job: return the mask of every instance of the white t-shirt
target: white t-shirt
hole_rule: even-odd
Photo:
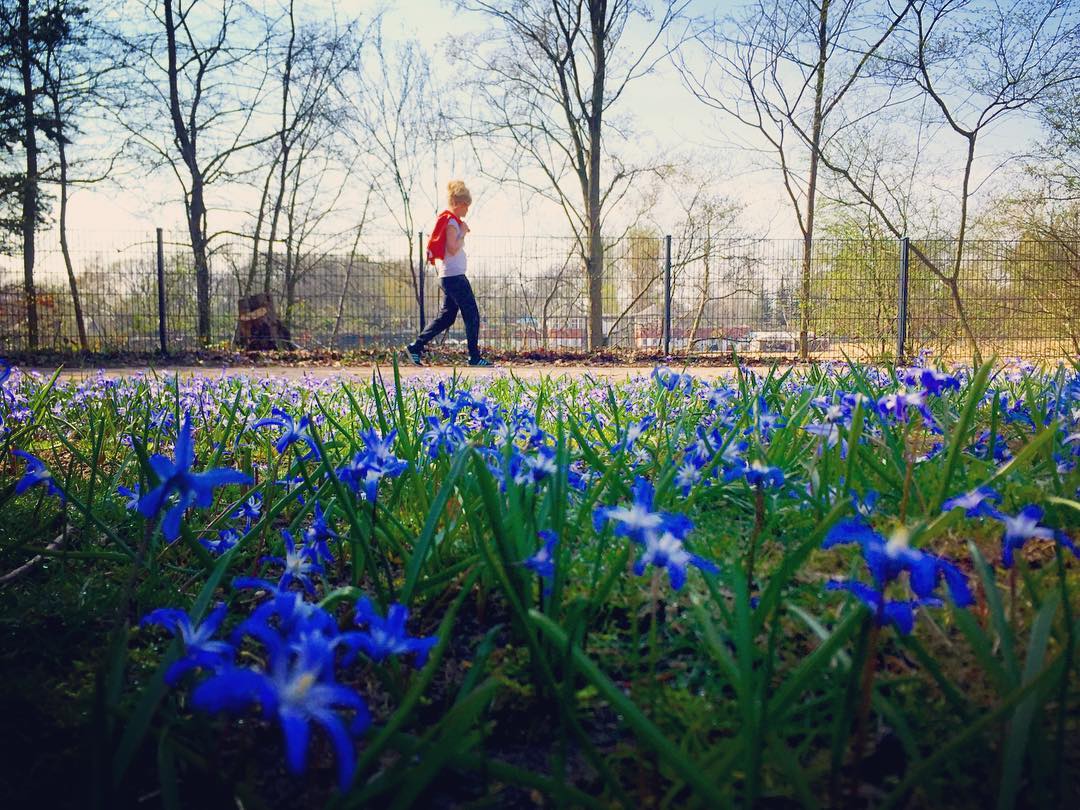
[[[451,255],[448,252],[444,260],[437,260],[437,264],[440,277],[446,277],[462,275],[466,274],[467,260],[464,246],[455,254]],[[451,229],[459,241],[461,237],[461,229],[455,220],[451,219],[447,222],[448,233]]]

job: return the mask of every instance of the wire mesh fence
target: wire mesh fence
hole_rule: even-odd
[[[976,353],[1046,359],[1080,357],[1080,244],[1067,242],[911,240],[905,264],[901,240],[814,240],[807,255],[803,241],[737,238],[683,239],[629,236],[605,241],[600,290],[604,342],[610,347],[683,353],[738,353],[745,356],[796,356],[804,341],[810,358],[886,359],[927,350],[947,359],[968,359]],[[208,250],[210,344],[229,344],[236,338],[240,298],[266,292],[298,347],[343,349],[402,346],[438,311],[441,294],[436,273],[421,264],[420,236],[355,234],[345,238],[312,236],[273,245],[238,236],[212,238]],[[72,290],[77,289],[90,350],[151,353],[161,350],[162,325],[167,352],[200,347],[193,254],[186,233],[164,233],[160,279],[155,233],[74,234],[66,254],[45,233],[36,249],[34,302],[38,317],[38,349],[76,351],[80,345]],[[589,288],[582,244],[575,238],[470,236],[467,244],[470,277],[482,316],[481,344],[495,350],[581,351],[589,347]],[[30,349],[22,256],[0,256],[0,351]],[[447,346],[465,342],[460,321],[445,337]],[[164,299],[163,313],[158,308],[159,286]]]

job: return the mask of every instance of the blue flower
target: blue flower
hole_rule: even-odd
[[[304,530],[304,541],[307,545],[320,548],[320,554],[325,549],[328,541],[338,539],[338,535],[326,521],[324,513],[320,504],[316,502],[314,516],[312,524]],[[329,551],[323,555],[329,557]]]
[[[259,518],[261,514],[262,500],[262,495],[259,493],[254,493],[247,498],[239,507],[232,517],[237,520],[246,519],[249,523]]]
[[[785,479],[783,471],[777,467],[771,467],[758,460],[753,460],[748,467],[743,467],[741,471],[748,484],[766,487],[782,487]]]
[[[882,590],[906,571],[910,588],[920,598],[934,597],[940,579],[944,579],[952,599],[958,607],[965,607],[975,602],[967,583],[966,576],[951,562],[935,555],[909,547],[907,530],[898,529],[888,541],[860,518],[854,518],[837,523],[826,535],[821,548],[827,549],[843,544],[856,543],[860,545],[864,561],[876,587]]]
[[[656,366],[651,373],[652,378],[662,387],[669,391],[674,391],[678,388],[682,388],[683,393],[689,394],[692,389],[694,384],[694,379],[692,375],[688,373],[678,373],[665,366]]]
[[[224,485],[251,483],[251,478],[238,471],[221,468],[198,473],[190,472],[194,461],[194,451],[190,415],[186,415],[176,442],[174,461],[156,453],[150,459],[150,465],[159,480],[159,484],[139,500],[138,511],[146,518],[154,517],[162,511],[171,495],[175,493],[178,497],[177,502],[167,511],[162,526],[163,533],[167,541],[172,542],[179,536],[181,518],[190,505],[205,509],[213,504],[213,488]]]
[[[1002,540],[1002,565],[1007,569],[1012,567],[1014,559],[1014,551],[1022,548],[1028,539],[1035,538],[1046,540],[1054,540],[1080,558],[1080,551],[1064,533],[1042,525],[1043,510],[1040,506],[1032,504],[1024,507],[1016,516],[1001,514],[997,516],[1003,524],[1005,529]]]
[[[684,546],[683,541],[668,531],[661,532],[647,532],[645,539],[643,552],[634,563],[634,573],[640,576],[644,574],[647,565],[652,565],[658,568],[666,568],[672,588],[677,591],[684,585],[686,578],[686,565],[691,564],[705,572],[718,573],[719,569],[714,563],[687,551]]]
[[[423,435],[423,442],[427,446],[430,458],[437,458],[444,449],[447,454],[452,454],[458,449],[466,444],[466,438],[462,428],[451,421],[444,422],[436,417],[427,417],[428,428]]]
[[[27,452],[20,450],[14,450],[12,454],[23,459],[26,464],[26,471],[16,484],[15,489],[15,494],[21,494],[32,487],[44,484],[47,488],[47,494],[64,499],[64,494],[56,484],[50,472],[41,460]]]
[[[408,462],[398,459],[392,452],[392,446],[397,431],[392,431],[384,438],[379,437],[374,429],[361,434],[365,441],[366,450],[356,454],[351,462],[339,469],[339,477],[355,492],[360,492],[362,487],[365,498],[373,504],[376,500],[379,481],[384,477],[399,477],[408,467]]]
[[[316,723],[327,733],[335,750],[340,788],[344,790],[350,783],[355,765],[355,751],[352,738],[370,726],[370,713],[363,699],[358,693],[334,680],[334,643],[319,634],[305,634],[290,642],[271,645],[269,666],[266,671],[243,667],[227,667],[198,685],[192,695],[192,703],[199,709],[213,713],[225,711],[235,712],[258,705],[266,718],[277,716],[284,735],[287,765],[294,774],[305,771],[312,722]],[[341,710],[354,712],[353,719],[347,728]]]
[[[903,379],[907,385],[921,385],[928,395],[940,396],[944,391],[950,389],[960,391],[960,380],[955,376],[929,368],[912,368],[903,373]]]
[[[431,402],[439,408],[443,418],[454,419],[464,403],[460,394],[455,396],[447,393],[443,382],[440,382],[436,391],[430,391],[428,395]],[[467,392],[464,392],[468,398]]]
[[[270,597],[259,605],[235,630],[231,640],[238,645],[242,637],[248,635],[263,642],[268,648],[289,639],[296,638],[303,634],[319,633],[331,639],[339,634],[337,620],[317,604],[306,600],[302,591],[293,591],[259,578],[237,577],[231,583],[236,590],[252,589],[265,591]]]
[[[651,426],[656,418],[651,415],[647,415],[640,422],[629,424],[625,432],[616,443],[612,446],[611,451],[613,453],[624,450],[628,453],[632,451],[635,443]]]
[[[4,385],[10,377],[12,372],[12,365],[7,361],[1,358],[0,359],[0,386]]]
[[[217,540],[210,540],[206,538],[200,538],[199,543],[205,548],[215,555],[219,556],[236,546],[240,538],[239,534],[233,529],[225,529],[219,531],[219,535]]]
[[[234,647],[225,641],[212,639],[227,615],[227,606],[220,603],[200,625],[193,625],[190,615],[185,611],[174,608],[162,608],[152,611],[141,620],[141,626],[159,625],[181,640],[184,646],[184,656],[172,664],[164,675],[166,683],[173,685],[187,672],[197,668],[215,669],[232,661],[235,653]]]
[[[759,396],[756,401],[754,412],[755,420],[755,426],[764,440],[769,440],[772,430],[784,427],[786,421],[779,411],[770,411],[768,404],[764,396]],[[754,432],[754,428],[749,428],[744,432],[748,434]]]
[[[397,602],[390,606],[385,619],[378,613],[369,599],[364,597],[357,601],[355,609],[355,621],[358,626],[367,626],[368,630],[343,634],[343,642],[352,649],[359,649],[374,662],[380,662],[392,655],[412,655],[414,666],[418,669],[423,667],[431,650],[438,642],[438,636],[420,637],[409,637],[405,626],[409,615],[409,609]]]
[[[915,609],[924,606],[941,606],[941,600],[933,597],[928,597],[911,600],[888,600],[881,591],[856,580],[840,581],[832,580],[825,585],[828,590],[843,590],[852,593],[874,613],[876,623],[880,626],[892,624],[904,635],[910,634],[914,627]]]
[[[545,580],[544,591],[546,595],[550,590],[550,580],[554,579],[555,567],[554,549],[558,541],[557,535],[549,530],[542,530],[537,534],[545,542],[532,556],[522,561],[522,565],[528,568]]]
[[[687,516],[679,514],[653,511],[654,489],[651,483],[645,478],[637,477],[632,488],[633,502],[626,506],[599,506],[594,511],[594,528],[600,532],[607,523],[614,523],[614,534],[628,537],[642,543],[646,542],[647,534],[666,531],[679,538],[685,537],[692,528],[693,524]]]
[[[546,445],[537,449],[536,455],[528,455],[520,452],[515,448],[510,460],[510,470],[513,480],[520,485],[532,483],[537,483],[556,472],[555,449]]]
[[[290,445],[300,442],[305,444],[310,448],[308,453],[304,458],[318,458],[317,446],[310,433],[311,421],[309,416],[303,416],[297,424],[290,414],[279,408],[272,408],[272,417],[261,419],[252,424],[252,429],[270,426],[283,428],[284,432],[275,444],[275,449],[279,454],[284,452]]]
[[[1000,519],[1002,514],[995,508],[995,504],[1000,503],[1002,497],[989,486],[982,486],[965,494],[948,499],[942,505],[942,512],[947,512],[957,508],[963,508],[967,517],[990,517]]]
[[[167,408],[161,408],[151,412],[149,427],[165,432],[169,432],[175,423],[175,419],[172,411]]]
[[[684,496],[688,495],[693,487],[702,480],[701,462],[696,461],[693,457],[689,457],[680,465],[675,475],[674,482],[682,491]]]
[[[287,529],[282,529],[281,533],[284,541],[286,552],[284,557],[271,556],[263,557],[261,562],[272,562],[283,566],[284,572],[279,583],[279,587],[284,589],[294,582],[300,583],[309,593],[313,593],[312,575],[324,573],[324,569],[319,560],[318,550],[314,547],[303,544],[296,544],[292,535]]]
[[[714,457],[717,449],[723,445],[723,438],[718,430],[707,431],[705,427],[698,427],[696,440],[685,448],[686,455],[700,466],[704,465]]]
[[[140,486],[137,482],[132,489],[122,486],[117,486],[117,493],[121,496],[127,499],[124,505],[126,510],[133,510],[137,508],[141,497]]]

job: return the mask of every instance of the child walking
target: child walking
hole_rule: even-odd
[[[448,208],[439,215],[427,244],[427,260],[438,267],[443,295],[442,308],[438,315],[418,336],[414,342],[405,347],[412,364],[422,365],[422,355],[425,347],[434,338],[451,327],[460,311],[465,324],[470,366],[486,367],[494,364],[480,356],[478,344],[480,316],[471,286],[466,276],[467,262],[464,241],[470,229],[464,220],[472,201],[471,194],[462,180],[452,180],[448,185]]]

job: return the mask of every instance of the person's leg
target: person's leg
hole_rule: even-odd
[[[453,296],[464,321],[470,360],[474,361],[480,359],[480,354],[478,346],[478,338],[480,319],[478,308],[470,283],[465,275],[461,275],[447,278],[447,292]]]
[[[426,328],[422,331],[414,342],[407,347],[411,351],[422,352],[427,343],[452,326],[457,316],[459,309],[455,297],[448,292],[446,283],[447,279],[440,279],[443,290],[443,298],[441,310],[435,320],[429,323]]]

